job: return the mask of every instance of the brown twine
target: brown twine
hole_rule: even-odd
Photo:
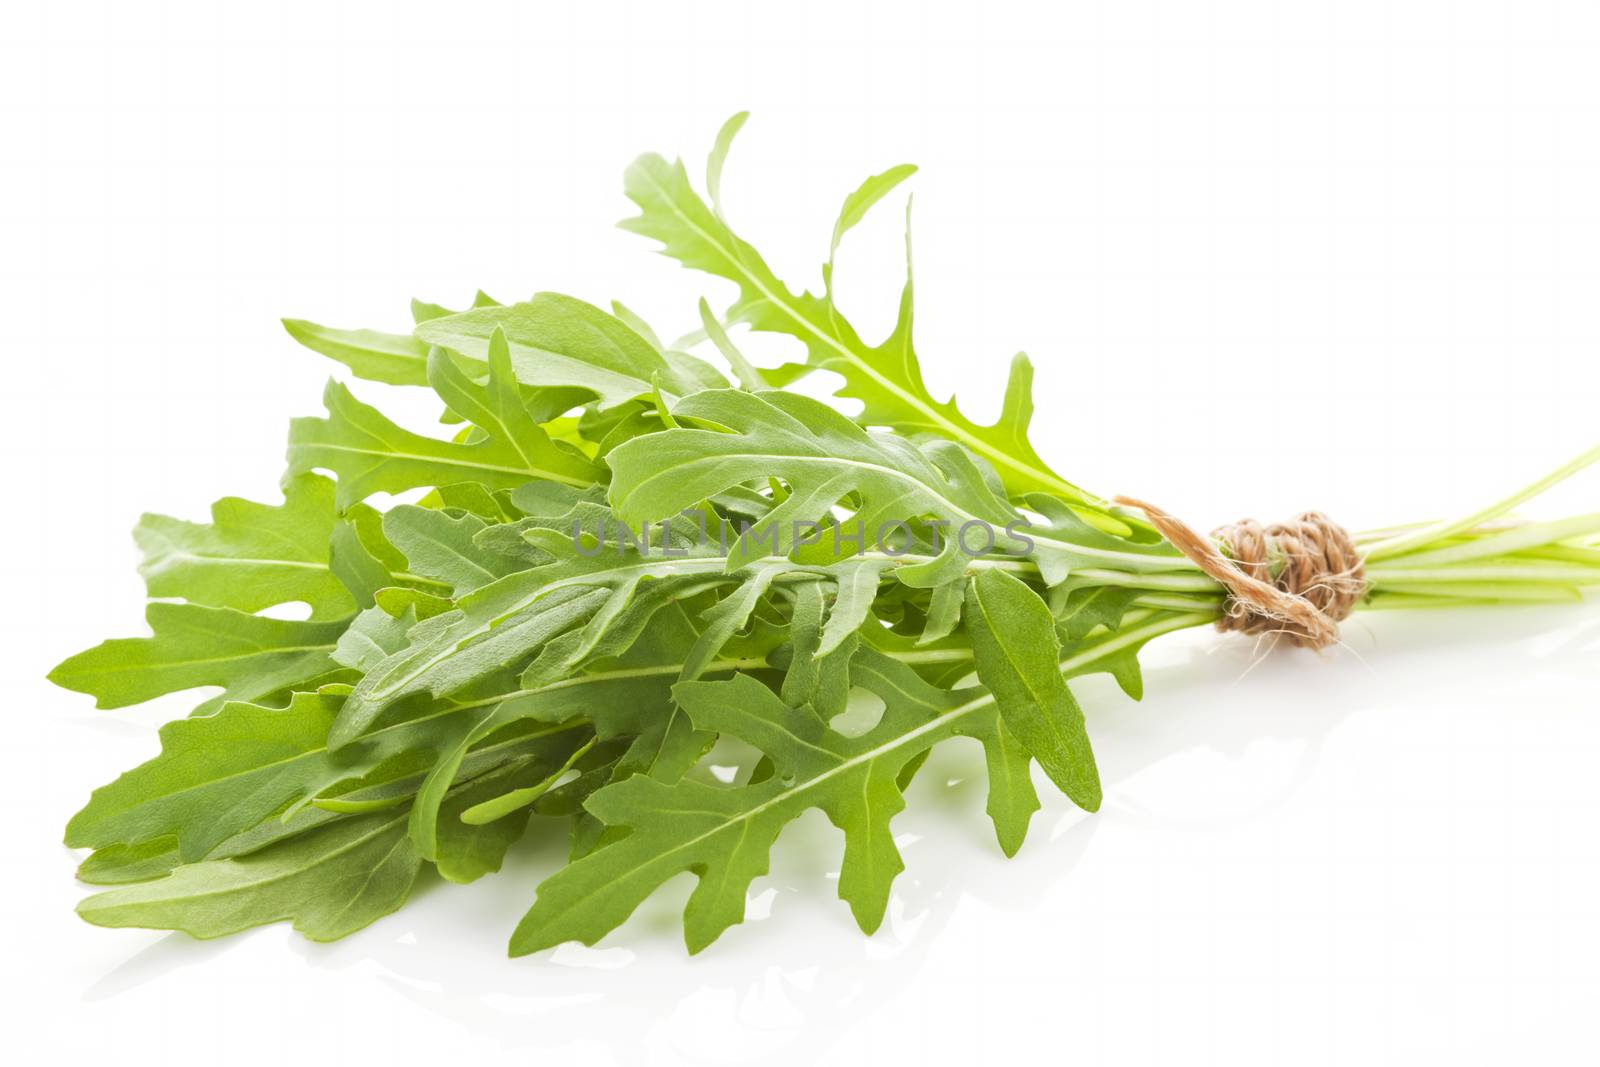
[[[1281,633],[1296,645],[1320,649],[1338,640],[1338,623],[1348,616],[1367,588],[1361,557],[1347,531],[1319,512],[1307,512],[1288,522],[1264,526],[1250,518],[1215,529],[1208,540],[1175,517],[1145,502],[1120,496],[1115,502],[1143,510],[1157,530],[1205,573],[1223,585],[1229,595],[1218,630],[1252,634]]]

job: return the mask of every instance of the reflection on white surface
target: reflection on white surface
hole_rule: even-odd
[[[514,853],[505,870],[468,888],[430,883],[403,911],[342,942],[319,946],[296,937],[288,942],[309,966],[330,971],[374,972],[407,1001],[452,1019],[479,1035],[492,1034],[508,1048],[560,1048],[579,1035],[598,1037],[621,1058],[643,1053],[676,1033],[694,1034],[714,1025],[731,1062],[816,1053],[834,1035],[904,989],[953,913],[970,896],[993,907],[1026,908],[1051,884],[1069,876],[1100,824],[1071,812],[1042,813],[1035,823],[1029,860],[1007,865],[983,834],[981,781],[968,777],[983,767],[948,753],[922,772],[944,797],[914,789],[912,803],[942,821],[956,808],[975,809],[977,817],[945,832],[941,857],[939,835],[901,844],[909,869],[898,881],[885,926],[872,938],[862,936],[835,895],[829,867],[838,861],[839,836],[817,812],[790,826],[774,853],[773,874],[757,882],[746,921],[697,957],[686,956],[677,919],[693,881],[682,874],[649,900],[624,927],[593,949],[572,943],[536,957],[504,959],[504,942],[542,874],[555,868],[563,842],[548,840]],[[203,942],[168,934],[96,982],[84,995],[95,1002],[205,963],[229,951],[230,941]],[[981,888],[961,884],[975,861],[992,868],[985,873],[1026,875],[985,878]]]

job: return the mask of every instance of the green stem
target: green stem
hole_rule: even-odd
[[[1528,524],[1440,548],[1408,555],[1402,562],[1408,567],[1463,562],[1535,549],[1600,531],[1600,513],[1591,513],[1554,521]]]
[[[1466,531],[1507,514],[1514,508],[1600,460],[1600,446],[1595,446],[1543,478],[1464,518],[1431,524],[1378,542],[1366,550],[1365,559],[1372,562],[1425,548],[1437,541]]]
[[[1556,602],[1582,600],[1582,593],[1575,586],[1537,582],[1392,582],[1387,582],[1378,590],[1379,594],[1404,594],[1428,597],[1441,597],[1456,598],[1456,602],[1491,603],[1508,601],[1523,602]]]
[[[1472,563],[1438,566],[1393,566],[1368,568],[1367,576],[1377,586],[1396,583],[1467,582],[1540,582],[1564,585],[1580,585],[1600,582],[1600,569],[1556,562],[1526,561],[1519,562],[1490,559]]]

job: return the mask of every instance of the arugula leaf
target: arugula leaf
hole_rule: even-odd
[[[270,708],[237,701],[225,704],[215,715],[171,721],[161,729],[162,754],[94,792],[89,804],[69,822],[65,836],[68,846],[98,848],[122,842],[142,842],[161,837],[176,837],[185,860],[200,859],[222,841],[262,821],[291,799],[339,780],[345,774],[307,756],[323,752],[326,733],[340,700],[314,693],[297,694],[287,708]],[[362,773],[358,766],[349,775]]]
[[[779,562],[757,563],[749,569],[748,575],[734,591],[721,599],[703,614],[706,626],[684,658],[679,680],[692,680],[702,674],[737,631],[746,626],[775,579],[792,570],[787,564]]]
[[[332,693],[298,693],[285,709],[231,701],[214,714],[174,721],[161,728],[162,753],[98,790],[67,826],[67,845],[98,848],[120,842],[139,842],[158,837],[175,837],[183,860],[192,861],[210,854],[219,844],[293,804],[302,803],[342,782],[357,780],[402,755],[427,766],[434,754],[451,746],[467,724],[452,709],[434,709],[370,734],[358,745],[330,753],[326,737],[342,698]]]
[[[639,437],[617,446],[606,458],[613,474],[608,496],[624,521],[641,522],[672,513],[733,486],[768,476],[783,479],[790,492],[728,552],[729,568],[747,564],[763,545],[780,555],[795,549],[806,523],[815,523],[848,496],[859,503],[849,526],[862,532],[868,548],[895,524],[926,516],[943,524],[942,547],[933,560],[904,558],[896,562],[896,578],[909,585],[932,587],[960,576],[966,564],[961,551],[965,527],[980,527],[980,546],[1026,555],[1037,564],[1047,584],[1063,582],[1075,566],[1110,567],[1132,571],[1193,570],[1193,565],[1166,545],[1135,542],[1098,531],[1070,513],[1050,515],[1049,525],[1032,524],[987,485],[982,469],[966,453],[951,449],[921,450],[904,438],[870,433],[818,400],[779,391],[750,392],[729,389],[704,391],[679,402],[673,413],[682,421],[717,426],[720,430],[678,427]]]
[[[444,584],[452,597],[458,597],[517,570],[516,561],[496,553],[479,543],[475,538],[490,525],[470,513],[454,516],[436,509],[399,504],[383,515],[383,531],[417,573]]]
[[[290,476],[321,467],[338,475],[337,500],[341,508],[351,506],[375,492],[397,493],[420,487],[476,481],[491,489],[513,489],[532,479],[544,479],[584,488],[601,477],[601,470],[580,453],[551,440],[525,412],[503,340],[489,345],[490,372],[487,387],[477,387],[441,356],[429,359],[430,380],[458,413],[484,422],[485,437],[465,443],[440,441],[407,431],[353,397],[345,386],[330,380],[324,395],[329,418],[296,418],[291,424],[288,455]]]
[[[671,698],[671,689],[702,637],[684,604],[676,601],[655,614],[652,623],[620,655],[603,660],[585,672],[505,695],[474,714],[471,725],[453,746],[437,758],[418,791],[412,810],[411,836],[421,854],[432,859],[436,852],[440,806],[448,790],[466,772],[462,769],[484,741],[527,722],[567,726],[585,720],[599,742],[632,740],[606,775],[591,767],[598,777],[584,792],[607,780],[644,772],[673,781],[709,747],[711,736],[690,729]],[[727,642],[724,658],[705,664],[701,673],[725,673],[735,670],[758,671],[766,666],[766,636]]]
[[[767,853],[781,828],[808,808],[820,807],[847,836],[839,891],[868,933],[879,923],[899,861],[887,824],[903,805],[903,778],[936,742],[960,734],[983,742],[990,774],[989,812],[1004,852],[1015,853],[1038,802],[1027,772],[1028,754],[1006,728],[991,694],[980,688],[950,691],[925,682],[912,667],[865,645],[851,661],[852,682],[884,700],[885,712],[875,728],[854,739],[833,732],[816,712],[789,706],[746,675],[724,682],[680,683],[673,692],[698,727],[737,737],[769,756],[778,773],[763,780],[725,788],[685,779],[672,785],[637,776],[601,789],[585,803],[590,813],[626,834],[574,861],[541,884],[537,900],[512,936],[512,955],[526,954],[570,940],[593,944],[623,921],[658,885],[687,869],[700,879],[684,913],[687,946],[695,953],[742,919],[745,892],[753,879],[766,871]],[[1154,637],[1205,621],[1210,615],[1153,613],[1118,632],[1080,643],[1058,665],[1065,678],[1103,668],[1103,660],[1135,650]]]
[[[504,796],[551,780],[570,753],[571,737],[559,735],[564,742],[556,746],[545,745],[499,768],[474,777],[446,797],[437,820],[436,845],[431,858],[440,874],[450,882],[466,883],[499,870],[507,850],[521,838],[529,827],[535,811],[530,807],[519,808],[489,822],[470,822],[464,815]]]
[[[522,466],[542,479],[581,488],[601,480],[604,471],[580,452],[567,445],[553,441],[530,412],[511,364],[508,341],[502,328],[494,328],[487,346],[488,379],[486,387],[471,379],[442,354],[434,351],[429,360],[429,383],[453,412],[470,422],[521,459]]]
[[[240,857],[182,865],[168,876],[95,894],[80,902],[77,911],[88,922],[107,927],[132,926],[179,930],[198,938],[213,938],[271,922],[292,920],[294,928],[315,942],[343,938],[400,907],[410,895],[423,864],[406,838],[406,816],[382,812],[335,821],[272,847]]]
[[[132,844],[116,843],[97,850],[82,862],[75,873],[79,880],[93,885],[114,885],[145,881],[166,875],[181,862],[174,839],[167,837],[161,837]]]
[[[568,676],[590,659],[623,652],[660,609],[674,599],[741,582],[739,576],[726,574],[724,558],[716,547],[703,542],[683,543],[686,532],[678,521],[678,546],[671,556],[647,555],[641,547],[628,542],[587,554],[578,549],[571,524],[564,531],[541,525],[519,527],[523,540],[537,548],[550,562],[505,576],[458,599],[455,610],[420,623],[408,634],[408,646],[370,669],[352,693],[333,728],[331,740],[335,748],[356,738],[392,703],[418,692],[446,698],[503,671],[527,668],[523,684],[531,686]],[[608,516],[603,508],[581,503],[570,519],[581,530],[591,530]]]
[[[215,709],[225,700],[259,701],[279,695],[292,686],[311,688],[340,669],[330,656],[347,622],[281,620],[223,608],[152,601],[145,612],[153,637],[112,639],[68,658],[51,671],[48,679],[62,687],[95,696],[97,708],[117,708],[139,703],[164,694],[202,686],[223,686],[223,694],[201,705],[196,714]]]
[[[727,384],[710,366],[683,353],[660,352],[619,318],[577,299],[553,293],[540,293],[531,301],[505,306],[481,307],[461,314],[427,320],[416,325],[416,339],[478,361],[487,359],[495,332],[503,333],[508,343],[509,362],[516,380],[527,386],[577,388],[589,392],[603,411],[650,394],[657,378],[674,397]]]
[[[757,251],[733,231],[694,191],[681,160],[670,163],[657,154],[641,156],[627,171],[624,189],[641,213],[621,223],[623,228],[661,242],[663,252],[688,267],[727,279],[739,286],[739,298],[725,317],[760,330],[794,336],[806,345],[808,366],[838,373],[846,382],[835,395],[861,400],[866,406],[858,420],[906,433],[931,432],[962,444],[992,463],[1013,495],[1044,491],[1081,504],[1095,503],[1088,495],[1052,471],[1029,444],[1031,366],[1023,355],[1014,359],[1000,418],[993,426],[978,425],[963,415],[953,401],[936,402],[924,383],[912,342],[912,284],[909,267],[896,327],[882,343],[873,346],[864,341],[839,311],[831,294],[832,263],[841,239],[875,203],[915,171],[911,166],[895,167],[867,181],[846,199],[834,232],[824,276],[830,287],[820,297],[807,292],[795,293],[775,275]],[[713,177],[720,179],[722,161],[737,126],[732,120],[720,139]]]
[[[304,320],[283,318],[282,323],[291,336],[311,350],[345,364],[360,378],[396,385],[426,386],[428,382],[427,369],[428,345],[410,336],[390,334],[369,330],[345,330],[326,327]]]
[[[830,649],[824,649],[826,626],[824,622],[826,593],[822,582],[799,584],[793,592],[793,605],[789,630],[791,638],[790,657],[780,691],[781,700],[793,707],[808,707],[825,722],[830,722],[846,710],[850,687],[849,664],[859,645],[859,636],[853,631]]]
[[[993,694],[1004,724],[1065,794],[1086,811],[1097,811],[1102,799],[1102,790],[1083,716],[1059,669],[1060,649],[1051,612],[1038,595],[1017,579],[1001,571],[989,570],[974,577],[966,589],[967,622],[978,678]]]
[[[251,612],[290,601],[306,602],[317,620],[347,617],[356,609],[349,593],[329,568],[329,543],[338,520],[331,480],[309,473],[285,481],[283,505],[272,506],[228,496],[212,505],[212,524],[204,525],[153,514],[143,515],[133,533],[144,558],[139,568],[151,597],[182,597],[191,603]]]
[[[933,590],[925,616],[924,627],[916,642],[919,646],[937,643],[953,632],[960,621],[963,598],[962,586],[957,582],[949,582]]]
[[[1085,586],[1065,593],[1055,611],[1057,628],[1064,640],[1075,640],[1087,636],[1101,626],[1116,631],[1124,616],[1141,594],[1140,589],[1112,586]]]
[[[937,741],[964,732],[996,745],[997,723],[990,698],[980,691],[953,692],[929,686],[903,665],[863,648],[852,663],[856,682],[886,701],[880,724],[860,737],[850,739],[831,730],[811,708],[790,708],[764,686],[743,674],[725,682],[684,682],[674,692],[698,728],[737,737],[763,751],[777,771],[765,780],[729,788],[688,780],[669,784],[639,775],[609,786],[590,797],[585,807],[609,825],[630,827],[628,834],[571,864],[542,883],[537,901],[514,933],[510,950],[516,956],[575,939],[591,944],[624,920],[651,891],[679,872],[692,869],[700,880],[684,914],[689,951],[698,952],[743,917],[746,891],[754,878],[767,872],[768,853],[782,827],[811,807],[820,807],[847,838],[838,894],[849,903],[861,928],[870,933],[882,920],[892,879],[904,868],[889,832],[889,821],[904,805],[897,776],[911,759]],[[1008,822],[1029,809],[1027,776],[1008,772],[990,785],[1009,794],[993,806]],[[1002,766],[1013,766],[1018,749],[999,756]]]
[[[680,401],[674,412],[680,419],[724,427],[728,432],[691,428],[669,429],[622,443],[607,456],[614,475],[609,500],[623,520],[641,522],[656,516],[674,514],[691,503],[758,477],[781,477],[790,492],[728,552],[728,567],[737,567],[753,560],[764,545],[775,545],[773,555],[786,555],[799,539],[796,523],[815,522],[851,493],[862,498],[856,518],[871,539],[883,523],[926,514],[984,522],[1002,529],[1012,516],[1008,507],[979,483],[952,483],[911,444],[897,438],[876,439],[851,421],[819,402],[788,393],[713,389]],[[901,580],[932,585],[960,573],[956,542],[950,539],[936,562],[900,568]]]

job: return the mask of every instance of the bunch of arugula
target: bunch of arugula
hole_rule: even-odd
[[[285,919],[313,940],[340,938],[403,905],[426,865],[461,883],[498,870],[509,847],[527,833],[570,834],[570,862],[544,882],[510,942],[513,955],[604,936],[677,872],[698,877],[683,920],[691,952],[742,920],[747,892],[784,824],[817,807],[845,834],[838,890],[865,932],[879,925],[901,863],[889,827],[931,747],[955,735],[978,739],[987,757],[989,814],[1004,853],[1015,853],[1038,806],[1031,764],[1085,811],[1099,807],[1102,787],[1070,678],[1104,671],[1137,700],[1140,648],[1154,637],[1218,619],[1224,592],[1145,523],[1056,475],[1029,443],[1031,365],[1013,361],[999,421],[981,426],[927,391],[913,347],[910,263],[895,328],[881,344],[866,343],[834,304],[832,267],[843,236],[914,170],[901,165],[869,179],[844,200],[816,294],[791,290],[727,224],[718,200],[721,170],[742,114],[719,133],[700,196],[680,163],[647,154],[627,171],[626,190],[641,212],[624,223],[685,265],[735,283],[739,298],[720,318],[701,301],[701,332],[670,348],[633,314],[550,293],[505,306],[483,296],[461,313],[415,301],[409,336],[287,321],[292,336],[368,381],[433,389],[456,431],[446,439],[409,432],[331,381],[324,416],[293,421],[281,505],[222,499],[205,525],[149,514],[137,524],[152,636],[108,641],[64,661],[50,677],[111,709],[202,686],[222,691],[161,731],[161,753],[98,790],[67,826],[66,844],[90,850],[79,877],[113,889],[85,898],[78,911],[94,924],[178,929],[206,938]],[[1517,505],[1599,457],[1599,448],[1524,490],[1460,520],[1384,531],[1361,538],[1370,584],[1365,609],[1572,599],[1600,579],[1600,515],[1534,524],[1504,520]],[[758,369],[727,336],[732,323],[801,340],[806,362]],[[837,395],[863,403],[855,418],[783,387],[820,368],[843,378]],[[759,754],[730,784],[706,774],[706,755],[718,738],[737,739]],[[865,733],[835,730],[854,692],[875,695],[884,711]],[[981,553],[966,552],[948,532],[976,522],[994,537]],[[889,521],[900,535],[894,546],[839,534]],[[681,349],[705,342],[723,357],[733,377]],[[292,602],[310,607],[304,620],[262,612]],[[423,492],[381,512],[370,497]]]

